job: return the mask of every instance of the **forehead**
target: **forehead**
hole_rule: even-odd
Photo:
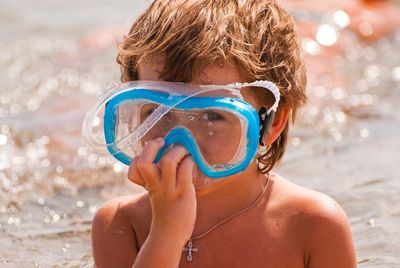
[[[248,82],[242,74],[237,66],[228,62],[229,63],[217,64],[208,64],[192,76],[192,80],[190,83],[202,85],[224,85],[237,82]],[[139,80],[164,81],[160,76],[165,65],[163,56],[153,56],[145,62],[140,63],[137,70]],[[263,105],[267,105],[274,99],[272,96],[268,97],[262,97],[266,94],[261,94],[250,88],[242,88],[241,92],[245,100],[257,109],[258,109]]]
[[[241,74],[239,68],[235,65],[231,63],[225,63],[221,64],[209,64],[204,66],[197,72],[193,74],[191,83],[196,84],[206,84],[223,85],[235,82],[246,82],[244,77]],[[164,68],[165,63],[163,56],[152,56],[152,57],[138,66],[138,78],[141,80],[149,80],[156,81],[161,80],[160,75]]]

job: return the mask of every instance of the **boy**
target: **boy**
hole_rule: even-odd
[[[182,82],[199,85],[222,85],[260,80],[270,80],[278,86],[280,93],[279,107],[267,135],[261,137],[259,153],[243,171],[218,180],[208,178],[202,173],[185,146],[176,144],[164,153],[158,163],[154,164],[157,153],[163,146],[166,140],[161,137],[148,140],[140,154],[131,160],[128,175],[129,180],[144,187],[147,191],[143,195],[136,197],[127,196],[114,199],[103,205],[96,214],[93,223],[93,253],[96,267],[286,267],[338,267],[345,268],[356,267],[354,248],[349,224],[345,213],[335,201],[323,194],[296,185],[270,171],[283,155],[287,140],[289,119],[294,119],[297,109],[305,103],[305,72],[292,19],[275,1],[243,0],[156,0],[134,24],[121,46],[117,60],[122,65],[122,82],[141,80]],[[244,99],[258,111],[263,107],[271,107],[273,100],[269,94],[250,88],[243,91]]]

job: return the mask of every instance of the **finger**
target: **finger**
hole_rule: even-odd
[[[179,165],[178,167],[177,174],[177,190],[181,192],[187,191],[188,188],[193,187],[193,171],[195,163],[190,155],[186,155]]]
[[[160,149],[161,149],[164,144],[164,139],[160,137],[155,139],[154,139],[147,142],[144,147],[140,155],[141,160],[142,160],[145,162],[154,162],[155,159],[159,150]]]
[[[138,157],[134,157],[136,158],[133,158],[129,166],[128,172],[127,176],[129,180],[136,184],[137,184],[146,188],[145,181],[144,179],[138,170],[136,166],[136,163],[138,159]]]
[[[136,162],[136,167],[138,171],[144,180],[147,189],[150,190],[155,188],[159,184],[160,178],[160,171],[157,165],[153,163],[154,160],[159,150],[164,144],[164,140],[162,138],[158,138],[150,141],[144,147],[142,152],[139,156]]]
[[[161,181],[162,187],[167,190],[172,190],[176,189],[176,179],[177,169],[178,165],[188,152],[183,146],[179,145],[174,145],[171,150],[167,151],[161,159],[159,163],[160,163],[161,173]]]

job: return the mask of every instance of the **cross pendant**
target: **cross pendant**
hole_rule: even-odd
[[[194,246],[192,241],[191,238],[188,242],[188,247],[184,247],[182,251],[188,252],[187,259],[186,257],[187,261],[192,261],[193,258],[192,253],[193,252],[198,252],[198,248],[194,248]]]

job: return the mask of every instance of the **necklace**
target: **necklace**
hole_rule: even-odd
[[[224,219],[215,225],[199,235],[195,236],[193,236],[189,239],[187,243],[187,247],[183,247],[182,251],[187,253],[187,258],[186,256],[187,261],[192,261],[193,257],[192,252],[199,252],[198,248],[195,248],[193,242],[195,239],[199,239],[205,236],[212,231],[221,225],[238,216],[244,213],[256,205],[266,191],[270,180],[269,173],[267,177],[267,182],[262,192],[257,198],[256,200],[252,202],[249,206],[238,212]]]

